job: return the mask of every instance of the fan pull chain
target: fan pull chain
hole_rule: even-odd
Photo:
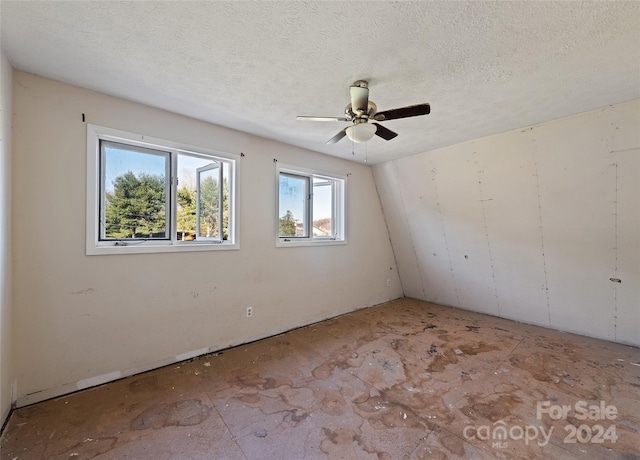
[[[368,161],[368,149],[367,145],[369,144],[365,143],[364,146],[365,144],[365,160],[364,160],[366,164]]]

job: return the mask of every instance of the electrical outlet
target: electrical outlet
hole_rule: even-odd
[[[252,307],[250,306],[246,308],[246,317],[248,318],[252,317],[253,311]]]
[[[387,286],[390,286],[391,284],[391,279],[387,279]]]

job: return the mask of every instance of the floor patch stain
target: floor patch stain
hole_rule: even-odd
[[[193,426],[201,423],[208,418],[211,413],[211,407],[204,405],[200,400],[192,399],[169,404],[165,404],[150,408],[135,418],[131,424],[131,430],[142,430],[151,428],[156,429],[162,428],[168,426]]]
[[[128,386],[129,390],[133,393],[139,393],[148,391],[152,392],[158,390],[158,380],[157,376],[146,376],[133,381]]]
[[[324,398],[320,402],[320,409],[324,412],[330,415],[341,415],[345,413],[346,409],[346,402],[339,391],[328,391]]]
[[[473,356],[484,352],[495,351],[500,349],[498,346],[485,343],[486,342],[482,342],[482,341],[474,345],[467,344],[456,347],[465,354]]]
[[[460,409],[464,414],[474,419],[484,419],[495,422],[513,414],[514,408],[523,403],[522,399],[516,396],[508,394],[504,394],[494,398],[494,397],[479,399],[475,396],[468,397],[468,404]]]
[[[438,438],[440,443],[449,451],[457,456],[464,456],[465,452],[463,440],[456,436],[452,435],[445,435]]]
[[[102,438],[83,441],[73,446],[63,453],[59,454],[59,458],[84,459],[91,459],[112,450],[118,439],[114,437],[108,437],[106,438]]]

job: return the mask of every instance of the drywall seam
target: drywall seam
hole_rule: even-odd
[[[544,277],[544,287],[546,299],[548,318],[548,326],[551,327],[552,323],[551,318],[551,314],[549,292],[547,273],[547,269],[544,240],[543,221],[542,212],[541,195],[539,177],[539,173],[537,161],[534,160],[534,166],[536,181],[536,187],[538,206],[538,213],[540,236],[542,254],[542,258]],[[533,142],[535,142],[534,138]]]
[[[33,404],[50,399],[64,396],[77,391],[100,385],[156,369],[200,356],[239,346],[301,328],[359,310],[371,307],[379,304],[367,304],[345,309],[326,315],[320,315],[296,326],[279,328],[270,332],[256,335],[239,341],[231,340],[220,344],[183,353],[139,366],[126,369],[113,371],[108,373],[76,381],[28,394],[19,398],[16,403],[17,408]],[[399,297],[387,299],[391,301]]]
[[[498,312],[497,316],[501,317],[501,310],[500,305],[495,274],[494,262],[489,235],[488,228],[485,205],[485,199],[483,193],[481,173],[485,172],[480,169],[479,163],[476,157],[476,164],[479,168],[477,172],[478,178],[478,183],[480,200],[483,218],[484,227],[487,245],[492,278],[493,282],[494,292],[496,300],[496,304]],[[476,155],[476,151],[472,153]]]
[[[614,218],[614,255],[615,259],[614,266],[614,276],[610,279],[613,283],[614,307],[613,319],[614,341],[617,341],[618,299],[617,299],[619,279],[618,277],[619,265],[619,248],[618,241],[619,237],[618,228],[618,211],[619,189],[619,185],[618,181],[619,177],[618,162],[616,159],[611,165],[614,169],[615,175],[614,185],[615,183],[614,206],[614,210],[613,214]],[[632,151],[640,149],[640,147],[632,148],[610,151],[610,155],[615,155],[616,153],[620,153]]]
[[[431,169],[432,175],[432,180],[434,187],[437,208],[444,241],[447,254],[450,271],[456,300],[456,305],[460,305],[459,295],[458,293],[455,274],[449,248],[445,225],[442,212],[439,193],[436,177],[437,176],[437,172],[434,165],[432,164],[433,168]]]
[[[614,253],[615,257],[614,270],[614,279],[618,279],[618,197],[618,164],[616,160],[613,164],[614,167],[615,177],[614,214]],[[613,288],[614,294],[614,312],[613,316],[614,324],[614,340],[617,340],[617,322],[618,314],[617,291],[617,283],[614,282]]]

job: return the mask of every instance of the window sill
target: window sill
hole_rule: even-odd
[[[122,245],[120,246],[111,245],[91,246],[86,248],[86,255],[110,255],[133,254],[156,253],[191,252],[230,250],[238,250],[240,247],[238,243],[232,244],[208,244],[204,243],[194,244],[173,244],[138,245],[132,243],[127,246]]]
[[[289,241],[285,241],[279,238],[276,242],[276,247],[290,247],[313,246],[341,245],[346,245],[348,241],[344,240],[300,240],[292,239]]]

